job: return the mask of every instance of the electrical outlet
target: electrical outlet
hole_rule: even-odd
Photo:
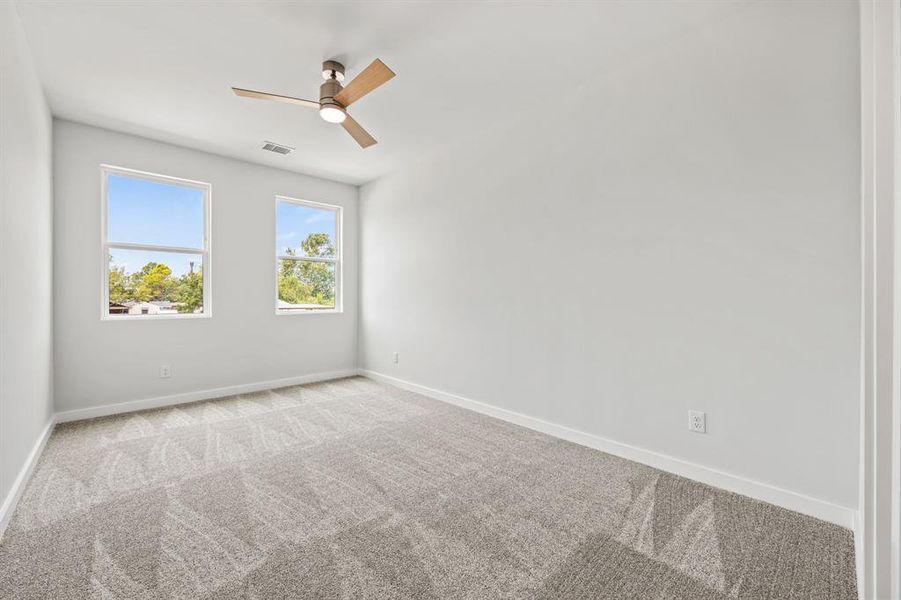
[[[170,365],[161,365],[159,371],[159,378],[171,378],[172,374],[172,370]]]
[[[700,411],[690,410],[689,413],[689,430],[696,433],[706,433],[706,413]]]
[[[393,362],[394,364],[398,364],[399,360],[399,354],[398,352],[394,352],[393,355]]]

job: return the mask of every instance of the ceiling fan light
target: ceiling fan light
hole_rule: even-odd
[[[334,105],[323,105],[320,109],[319,113],[322,119],[331,123],[342,123],[346,118],[346,111],[339,107]]]

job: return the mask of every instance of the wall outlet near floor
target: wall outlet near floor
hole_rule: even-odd
[[[171,378],[172,372],[171,365],[161,365],[159,371],[159,378]]]
[[[399,360],[399,354],[398,352],[394,352],[393,355],[393,362],[394,364],[398,364]]]
[[[706,433],[706,413],[700,411],[690,410],[689,413],[689,430],[696,433]]]

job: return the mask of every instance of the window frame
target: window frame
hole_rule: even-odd
[[[211,260],[211,184],[203,182],[105,164],[100,164],[101,184],[101,290],[100,299],[101,321],[118,321],[125,322],[179,319],[199,319],[212,317]],[[203,192],[204,221],[203,226],[203,248],[192,248],[150,244],[122,242],[111,242],[108,238],[108,179],[110,175],[117,175],[171,185],[196,188]],[[203,313],[170,314],[148,314],[117,316],[109,315],[109,262],[110,250],[115,248],[126,250],[140,250],[196,254],[202,256]]]
[[[343,312],[343,206],[295,198],[283,195],[276,195],[274,207],[274,241],[278,239],[278,207],[280,202],[284,202],[315,209],[335,212],[335,244],[336,252],[334,258],[316,257],[289,256],[281,254],[276,250],[274,260],[274,308],[276,316],[322,314],[339,314]],[[283,259],[298,261],[331,263],[335,268],[335,307],[326,309],[280,309],[278,285],[279,261]]]

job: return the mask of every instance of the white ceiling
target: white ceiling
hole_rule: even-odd
[[[560,112],[561,127],[578,127],[578,111],[595,109],[578,94],[584,84],[628,63],[667,36],[686,34],[686,28],[723,11],[723,3],[642,1],[564,2],[166,2],[55,2],[18,0],[16,4],[53,113],[57,116],[255,162],[352,183],[364,183],[390,171],[412,158],[491,124],[499,110],[520,114],[535,110]],[[346,64],[348,80],[379,56],[398,76],[353,106],[350,112],[380,143],[364,151],[338,126],[323,122],[312,109],[234,97],[229,88],[237,86],[317,99],[322,59],[335,58]],[[297,152],[285,157],[262,151],[258,145],[265,139],[295,147]]]

